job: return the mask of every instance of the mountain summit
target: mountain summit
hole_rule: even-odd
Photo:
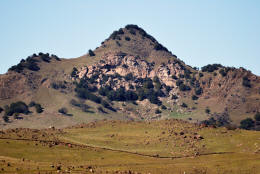
[[[193,122],[200,122],[217,125],[238,124],[241,120],[254,115],[260,111],[260,81],[259,77],[242,68],[225,67],[219,64],[206,65],[200,70],[188,66],[150,35],[136,25],[129,25],[114,32],[95,50],[89,50],[87,54],[73,59],[64,59],[57,56],[43,53],[35,54],[24,59],[17,65],[11,67],[7,73],[0,76],[0,106],[4,110],[0,113],[3,118],[0,122],[1,128],[16,127],[32,127],[43,128],[51,126],[62,127],[73,125],[79,123],[102,119],[148,120],[172,118],[184,119]]]

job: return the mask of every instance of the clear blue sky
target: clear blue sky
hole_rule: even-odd
[[[39,0],[0,0],[0,73],[5,73],[10,66],[17,64],[20,60],[34,53],[45,52],[56,54],[60,57],[67,58],[77,57],[86,53],[89,48],[94,49],[115,30],[128,24],[137,24],[153,36],[186,63],[192,66],[196,66],[200,67],[210,63],[219,63],[229,66],[241,67],[242,66],[256,74],[260,75],[260,0],[177,0],[124,0]]]

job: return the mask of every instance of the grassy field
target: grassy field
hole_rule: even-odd
[[[224,128],[202,128],[193,124],[171,119],[171,120],[147,122],[105,121],[93,122],[88,124],[84,124],[64,129],[45,129],[41,130],[31,129],[17,129],[7,130],[0,132],[0,173],[93,173],[131,173],[174,173],[181,174],[185,173],[218,174],[257,174],[260,170],[260,132],[239,130],[227,130]]]

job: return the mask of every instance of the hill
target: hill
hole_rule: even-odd
[[[0,106],[5,110],[0,113],[3,118],[0,123],[1,128],[27,127],[36,128],[46,128],[50,126],[63,127],[74,125],[80,123],[103,119],[124,120],[157,120],[169,118],[175,118],[182,119],[197,123],[202,121],[216,125],[225,125],[230,124],[239,125],[240,121],[248,117],[252,117],[260,111],[260,78],[249,71],[242,68],[225,67],[219,64],[206,65],[199,70],[187,65],[154,38],[136,25],[129,25],[114,32],[94,51],[90,50],[87,54],[77,58],[69,59],[60,58],[54,55],[39,53],[22,60],[18,65],[11,67],[7,73],[0,76]],[[32,101],[43,108],[43,112],[38,113],[34,104],[27,108],[28,112],[24,112],[24,105],[10,104],[22,101],[28,106]],[[10,109],[15,111],[7,113]]]

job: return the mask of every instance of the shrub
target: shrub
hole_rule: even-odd
[[[50,62],[51,58],[50,58],[48,53],[44,54],[43,53],[40,57],[42,60],[48,63]]]
[[[163,106],[162,104],[161,109],[166,110],[167,108],[164,104]]]
[[[70,104],[74,106],[79,107],[81,106],[81,103],[77,101],[74,99],[73,98],[70,102]]]
[[[221,77],[225,77],[227,74],[227,73],[224,69],[220,69],[222,70],[219,70],[219,73],[223,76]]]
[[[178,97],[177,95],[173,95],[172,98],[173,99],[175,100],[179,98]]]
[[[160,114],[162,112],[158,109],[156,109],[155,112],[155,114]]]
[[[100,111],[102,113],[108,113],[105,111],[104,110],[100,105],[97,109],[99,110],[97,111]]]
[[[2,109],[4,108],[0,107],[0,113],[4,110]]]
[[[250,80],[246,77],[243,77],[242,85],[246,87],[250,88],[251,86]]]
[[[190,76],[191,72],[190,71],[186,69],[184,72],[184,76],[186,79],[190,79],[192,77]]]
[[[134,80],[133,74],[131,73],[129,73],[124,77],[126,81],[133,80]]]
[[[256,113],[254,117],[256,121],[260,121],[260,113]],[[0,108],[0,110],[1,110],[1,109]]]
[[[19,102],[13,103],[9,106],[6,106],[5,110],[5,114],[8,116],[12,116],[14,113],[18,113],[29,114],[28,106],[23,102],[21,101],[17,101]]]
[[[172,78],[176,80],[178,79],[176,75],[172,75]]]
[[[136,35],[136,33],[134,29],[132,28],[129,30],[130,34],[135,35]]]
[[[145,80],[143,84],[144,88],[149,89],[154,88],[152,80],[149,78],[145,79]]]
[[[182,103],[181,107],[186,108],[189,106],[185,103]]]
[[[124,32],[122,28],[121,27],[118,31],[118,34],[124,34]]]
[[[179,85],[183,84],[183,81],[179,79],[179,80],[176,81],[176,86],[181,86]]]
[[[4,115],[3,118],[4,122],[7,122],[5,123],[9,122],[9,117],[6,115]]]
[[[96,103],[101,103],[101,98],[92,93],[87,89],[83,88],[76,88],[75,91],[77,94],[77,96],[83,99],[91,100],[92,101]]]
[[[126,36],[125,39],[126,41],[130,41],[132,39],[130,37]]]
[[[159,50],[168,52],[168,49],[161,44],[160,43],[156,43],[154,47],[155,50],[159,51]]]
[[[206,108],[205,111],[206,114],[209,114],[211,112],[209,108]]]
[[[84,103],[80,105],[81,110],[84,112],[91,112],[89,110],[91,107],[86,104],[84,104]]]
[[[42,113],[43,111],[43,109],[41,105],[39,104],[35,104],[36,112],[38,113]]]
[[[207,65],[201,68],[202,72],[214,72],[214,71],[219,69],[220,67],[224,67],[220,64],[211,64]]]
[[[243,129],[249,130],[253,128],[254,127],[254,123],[253,119],[249,118],[247,118],[243,120],[240,122],[240,128]]]
[[[181,91],[187,91],[191,89],[190,87],[182,83],[179,87]]]
[[[71,77],[75,77],[75,78],[79,76],[77,75],[78,71],[77,68],[73,67],[73,69],[71,73]]]
[[[197,95],[201,95],[203,90],[201,89],[203,88],[197,88],[199,89],[195,89],[195,94]]]
[[[193,95],[192,98],[192,100],[198,100],[198,97],[195,95]]]
[[[28,106],[31,107],[35,106],[36,103],[33,101],[31,101]]]
[[[68,113],[68,109],[64,107],[61,108],[57,111],[62,114],[67,115]]]
[[[95,54],[90,48],[88,52],[89,56],[95,56]]]

